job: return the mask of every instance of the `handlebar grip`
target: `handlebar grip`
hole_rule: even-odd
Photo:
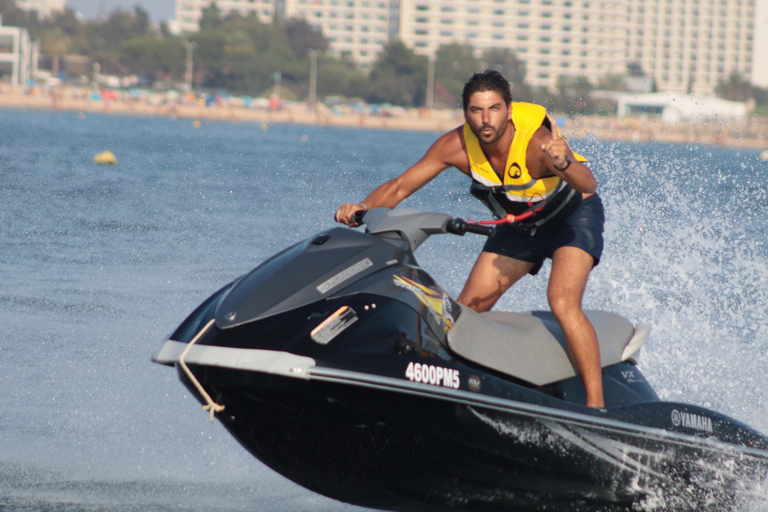
[[[356,224],[361,224],[363,223],[363,219],[368,210],[357,210],[353,215],[353,219]]]
[[[471,224],[464,220],[459,218],[455,218],[450,220],[445,230],[449,233],[456,234],[462,236],[468,232],[488,236],[492,236],[495,232],[495,228],[489,226],[485,226],[477,224]]]
[[[466,232],[468,232],[488,236],[493,236],[495,233],[495,228],[491,226],[485,226],[477,224],[466,224]]]

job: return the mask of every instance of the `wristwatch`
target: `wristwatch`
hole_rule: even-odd
[[[558,168],[556,165],[555,167],[558,171],[563,172],[567,170],[573,161],[571,159],[567,154],[565,158],[566,160],[566,165],[561,168]]]

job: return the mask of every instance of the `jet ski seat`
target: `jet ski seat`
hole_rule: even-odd
[[[479,313],[462,305],[461,312],[447,336],[449,348],[460,356],[468,360],[539,386],[545,385],[575,376],[577,372],[569,357],[563,333],[550,311],[533,311],[524,313],[494,312]],[[595,328],[600,348],[602,366],[606,367],[635,357],[647,338],[650,329],[640,323],[634,325],[622,316],[604,311],[588,310],[584,312]]]

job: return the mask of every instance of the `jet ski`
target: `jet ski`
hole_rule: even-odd
[[[183,321],[152,360],[177,368],[179,377],[205,407],[251,454],[280,474],[314,492],[355,505],[392,511],[491,510],[628,510],[651,506],[650,510],[731,510],[745,500],[760,499],[768,468],[768,437],[735,420],[699,406],[661,401],[636,364],[649,329],[608,311],[587,311],[598,334],[603,370],[605,409],[586,408],[584,387],[568,355],[562,331],[549,311],[478,313],[454,301],[417,262],[413,253],[428,237],[439,234],[492,233],[494,229],[444,214],[407,209],[377,208],[357,213],[365,231],[337,226],[285,249],[216,292]]]

